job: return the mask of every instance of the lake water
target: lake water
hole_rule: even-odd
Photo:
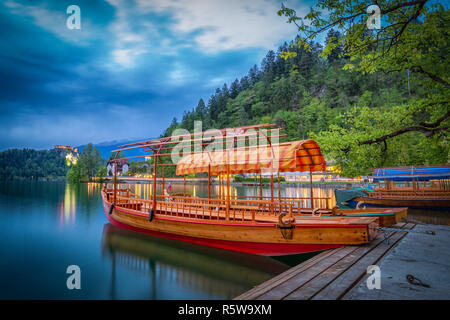
[[[0,182],[0,299],[230,299],[270,278],[307,259],[313,255],[298,255],[275,259],[238,253],[144,235],[114,227],[108,223],[103,211],[100,194],[102,184],[96,183],[73,185],[60,182],[16,181],[12,182]],[[66,284],[69,275],[65,272],[69,265],[78,265],[81,270],[81,290],[68,290]],[[419,213],[414,218],[430,223],[448,224],[448,215],[444,213]],[[282,195],[302,197],[308,195],[308,188],[282,188]],[[232,193],[238,195],[258,195],[258,189],[253,187],[232,187]],[[203,185],[187,185],[187,191],[198,196],[207,195],[207,187]],[[133,185],[134,191],[145,197],[151,191],[151,184]],[[314,195],[329,196],[334,201],[332,189],[315,187]],[[173,192],[183,192],[183,185],[173,185]],[[270,191],[266,188],[263,195],[269,195]]]

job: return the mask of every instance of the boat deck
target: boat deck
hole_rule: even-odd
[[[372,191],[374,192],[368,192],[369,198],[380,199],[427,199],[431,200],[446,199],[450,199],[450,189],[428,188],[415,189],[415,188],[402,187],[400,188],[383,189],[379,188]]]
[[[388,241],[385,240],[384,232],[379,233],[376,239],[366,245],[340,247],[336,249],[325,251],[302,263],[238,296],[235,300],[325,300],[347,299],[350,291],[361,282],[366,274],[368,266],[377,264],[384,257],[408,234],[400,229],[412,229],[416,225],[411,223],[399,223],[392,227],[399,228],[399,231],[389,232]]]

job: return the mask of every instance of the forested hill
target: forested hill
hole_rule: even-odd
[[[319,58],[322,48],[321,44],[313,43],[310,52],[297,47],[292,48],[286,43],[275,52],[269,51],[259,67],[255,64],[243,78],[237,79],[229,85],[224,84],[222,88],[217,88],[206,104],[201,98],[197,106],[191,110],[185,112],[181,121],[174,119],[163,135],[170,135],[175,128],[182,128],[192,131],[194,121],[201,120],[204,128],[220,128],[272,122],[285,128],[290,139],[300,139],[307,138],[310,132],[319,132],[326,129],[335,121],[337,116],[355,105],[374,107],[395,105],[408,99],[407,74],[383,74],[377,73],[369,75],[342,70],[346,58],[340,58],[342,49],[338,47],[326,60]],[[296,52],[296,57],[286,60],[279,55],[284,51]],[[339,32],[330,31],[326,41],[332,36],[339,37]],[[416,95],[416,88],[410,88],[410,95]]]
[[[68,170],[63,151],[57,149],[45,150],[23,149],[11,149],[0,152],[0,180],[10,180],[20,178],[32,179],[65,177]]]
[[[348,117],[350,110],[361,115],[360,110],[387,110],[394,106],[405,104],[413,97],[421,97],[423,89],[412,83],[408,84],[408,75],[406,71],[388,73],[376,72],[368,75],[342,68],[348,61],[341,46],[336,47],[326,59],[319,58],[323,48],[319,43],[310,43],[311,52],[292,44],[284,43],[276,52],[269,51],[258,68],[256,64],[250,69],[247,75],[221,88],[217,88],[206,103],[201,98],[196,107],[185,112],[180,122],[175,118],[162,135],[168,136],[177,128],[183,128],[193,132],[194,121],[202,120],[204,130],[211,128],[222,128],[264,123],[274,123],[284,128],[289,140],[315,138],[321,142],[320,134],[337,124],[344,128],[352,124]],[[430,163],[445,163],[447,159],[445,150],[428,148],[427,152],[422,152],[424,137],[416,133],[412,133],[397,139],[403,139],[402,150],[388,150],[388,152],[402,152],[398,154],[382,156],[378,163],[372,163],[357,172],[349,172],[349,174],[359,174],[368,170],[368,166],[406,165]],[[331,30],[327,33],[326,43],[340,37],[339,32]],[[288,59],[282,58],[282,52],[294,52],[296,56]]]

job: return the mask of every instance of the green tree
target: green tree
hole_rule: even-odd
[[[106,177],[107,175],[107,170],[105,166],[102,166],[98,168],[96,175],[96,177]]]
[[[337,62],[341,61],[343,57],[343,48],[341,44],[339,44],[339,40],[341,37],[341,35],[339,31],[335,31],[332,27],[328,32],[325,41],[325,45],[327,46],[330,44],[333,48],[327,56],[327,60],[330,64],[334,64]]]
[[[92,143],[88,143],[83,149],[81,153],[78,158],[77,163],[68,171],[67,176],[68,181],[73,182],[80,182],[86,180],[91,180],[91,178],[95,176],[99,168],[103,168],[104,161],[101,157],[100,152],[94,147]]]
[[[82,172],[82,166],[78,161],[77,163],[73,165],[67,173],[67,181],[73,183],[77,183],[82,181],[82,179],[86,177]]]
[[[118,152],[118,154],[116,158],[119,159],[120,159],[125,157],[123,153],[122,152]],[[116,154],[117,153],[111,153],[110,157],[109,155],[109,160],[113,160],[115,158]]]
[[[45,150],[23,149],[11,149],[0,152],[0,180],[8,180],[21,178],[32,179],[38,179],[43,177],[52,178],[65,176],[68,170],[65,159],[65,151],[58,149]]]
[[[83,175],[88,175],[89,179],[95,176],[96,170],[100,167],[102,163],[102,159],[99,151],[94,147],[92,143],[88,143],[83,149],[79,157],[77,164],[79,164]]]
[[[340,120],[322,132],[315,135],[322,147],[348,175],[364,174],[371,168],[383,165],[398,165],[406,160],[405,153],[414,152],[410,147],[406,152],[403,142],[412,137],[425,149],[420,151],[431,157],[427,161],[433,163],[440,162],[449,155],[448,141],[450,112],[449,103],[450,98],[449,67],[449,11],[441,4],[426,0],[408,1],[404,0],[376,1],[381,10],[383,26],[379,29],[368,30],[366,22],[369,17],[367,10],[374,1],[336,1],[320,0],[305,17],[298,17],[293,9],[285,8],[279,11],[279,15],[285,15],[289,21],[298,25],[299,34],[297,45],[311,51],[311,41],[324,32],[338,27],[342,32],[341,38],[331,37],[320,56],[326,58],[333,55],[337,48],[342,47],[348,60],[342,69],[369,75],[380,71],[386,74],[400,74],[411,73],[409,81],[413,84],[427,89],[403,103],[386,108],[368,109],[366,98],[362,99],[360,105],[343,114]],[[287,59],[297,56],[292,52],[286,52],[282,55]],[[429,149],[442,152],[430,154]],[[424,159],[418,158],[417,164]],[[355,87],[350,84],[350,89]]]
[[[299,128],[300,124],[300,114],[297,112],[293,112],[289,111],[279,110],[275,115],[273,121],[279,126],[284,129],[285,129],[286,134],[291,138],[289,139],[299,139],[300,137],[300,132]]]

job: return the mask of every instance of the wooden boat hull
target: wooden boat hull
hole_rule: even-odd
[[[259,255],[270,256],[287,255],[318,251],[339,247],[344,245],[361,244],[369,242],[376,236],[378,223],[378,219],[374,218],[343,218],[325,223],[323,218],[301,218],[301,223],[297,222],[292,230],[292,239],[283,238],[282,230],[273,223],[227,223],[223,221],[198,221],[156,214],[151,222],[149,222],[149,214],[119,207],[114,207],[109,213],[111,204],[107,200],[102,192],[104,212],[109,222],[116,226],[139,232],[218,248]]]
[[[357,203],[361,201],[361,205],[366,205],[380,207],[404,207],[417,208],[440,209],[450,209],[450,199],[432,199],[434,200],[426,199],[396,199],[382,198],[362,197],[358,197],[348,202],[351,207],[356,207]]]

